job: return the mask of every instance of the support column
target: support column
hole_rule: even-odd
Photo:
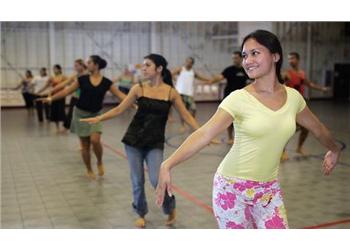
[[[49,27],[49,35],[48,39],[49,43],[49,69],[51,69],[56,62],[55,49],[56,51],[55,44],[55,29],[54,22],[49,22],[48,29]]]
[[[310,22],[308,22],[307,25],[307,38],[306,57],[306,74],[308,78],[312,78],[311,74],[312,70],[312,26]],[[305,91],[305,96],[308,100],[310,97],[310,92],[309,88],[306,88]]]

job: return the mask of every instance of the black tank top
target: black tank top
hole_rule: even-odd
[[[143,96],[143,88],[141,84],[140,84],[142,91],[142,96],[137,99],[138,109],[123,138],[122,142],[130,146],[141,148],[157,148],[164,149],[165,133],[165,129],[168,117],[169,111],[171,107],[172,103],[170,100],[171,90],[170,88],[168,100],[163,100],[151,98]]]

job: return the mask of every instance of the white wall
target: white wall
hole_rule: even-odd
[[[245,36],[254,31],[254,30],[261,29],[271,31],[273,31],[273,23],[271,22],[240,22],[238,23],[239,31],[239,44],[241,44]]]
[[[38,74],[39,69],[43,67],[52,68],[53,64],[61,64],[65,74],[72,74],[74,60],[78,58],[86,58],[92,54],[99,54],[109,62],[104,74],[108,77],[115,77],[120,73],[125,65],[141,63],[144,56],[152,52],[163,54],[168,60],[170,68],[181,65],[188,56],[196,58],[195,69],[207,75],[219,73],[227,66],[231,64],[231,51],[238,48],[237,34],[238,34],[237,22],[115,22],[57,22],[53,23],[43,22],[4,22],[1,27],[2,41],[2,50],[1,85],[3,89],[15,86],[20,79],[18,74],[23,74],[26,69],[32,70],[34,74]],[[199,87],[198,92],[206,91],[208,95],[199,94],[197,99],[217,99],[219,95],[217,86],[203,88]]]
[[[15,86],[19,80],[18,74],[23,74],[26,69],[31,69],[36,75],[40,67],[50,68],[57,63],[62,65],[65,74],[71,74],[73,70],[73,61],[78,58],[86,59],[90,54],[98,54],[107,59],[108,66],[104,73],[109,77],[117,76],[125,65],[142,62],[144,56],[152,51],[162,54],[168,59],[170,68],[181,65],[187,56],[192,56],[196,59],[195,68],[205,74],[209,75],[219,73],[226,67],[231,64],[231,52],[238,49],[244,36],[257,29],[266,29],[275,32],[281,40],[286,57],[288,52],[292,50],[300,52],[302,59],[302,66],[306,68],[307,56],[307,42],[306,23],[298,23],[284,22],[280,23],[266,22],[109,22],[2,22],[1,27],[1,87],[6,88]],[[326,70],[332,69],[334,62],[349,61],[349,42],[340,36],[341,24],[337,23],[313,23],[312,44],[310,63],[310,69],[306,69],[311,79],[322,82]],[[205,90],[210,97],[204,97],[201,92],[197,99],[212,99],[218,98],[212,92],[218,91],[216,87],[205,88],[198,88],[199,92]]]
[[[111,76],[117,74],[125,65],[142,62],[144,56],[151,52],[157,52],[163,54],[168,60],[171,68],[182,64],[187,56],[193,56],[197,59],[196,68],[208,71],[209,67],[215,73],[231,63],[230,55],[231,49],[239,45],[233,43],[234,36],[237,36],[237,23],[193,22],[156,22],[152,24],[148,22],[66,22],[50,23],[54,27],[50,31],[50,25],[46,22],[41,23],[31,22],[24,23],[14,22],[4,22],[2,26],[2,65],[2,87],[12,87],[18,80],[18,73],[22,73],[28,68],[37,73],[39,68],[44,66],[50,68],[56,63],[61,64],[67,74],[72,72],[73,61],[78,58],[86,58],[92,54],[98,54],[106,58],[109,63],[106,75]],[[232,26],[232,39],[228,38],[216,39],[216,35],[227,34],[230,30],[224,30],[225,26]],[[7,64],[13,65],[14,69]]]

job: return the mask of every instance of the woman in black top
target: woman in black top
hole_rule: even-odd
[[[171,85],[171,74],[167,68],[167,62],[161,55],[151,54],[145,57],[142,69],[144,77],[149,81],[133,86],[127,96],[120,105],[105,113],[94,118],[82,119],[84,121],[93,124],[110,119],[121,114],[137,100],[138,106],[138,110],[129,126],[125,135],[122,140],[124,142],[130,168],[133,193],[133,208],[139,216],[135,223],[137,227],[145,227],[145,216],[148,210],[144,187],[144,170],[143,163],[146,162],[151,183],[154,188],[157,186],[160,166],[163,156],[165,129],[170,107],[174,104],[182,117],[194,130],[200,126],[187,110],[183,103],[180,94]],[[175,196],[167,196],[166,200],[163,204],[163,212],[169,216],[165,224],[169,225],[173,224],[175,220]]]
[[[83,59],[76,59],[74,62],[74,67],[75,73],[66,80],[58,85],[54,88],[50,90],[49,95],[49,96],[54,94],[55,93],[59,90],[63,89],[64,87],[68,86],[76,81],[79,77],[84,75],[88,75],[87,67]],[[72,96],[69,105],[69,109],[65,120],[63,125],[66,130],[70,129],[71,125],[71,122],[73,114],[74,108],[79,99],[80,89],[77,89]]]
[[[97,179],[91,166],[90,148],[91,144],[97,159],[98,174],[103,177],[104,173],[104,169],[102,159],[102,155],[103,151],[100,139],[102,131],[102,127],[101,123],[92,124],[92,125],[85,123],[79,121],[83,118],[94,117],[100,114],[102,109],[104,96],[108,90],[120,99],[124,99],[125,95],[115,87],[111,81],[100,73],[100,70],[104,69],[107,65],[107,61],[96,55],[89,56],[87,63],[87,67],[90,74],[81,76],[72,84],[68,87],[52,96],[41,99],[45,102],[51,102],[63,98],[72,93],[80,87],[80,96],[74,109],[71,127],[71,131],[77,134],[80,139],[82,147],[82,157],[87,169],[87,176],[91,179]]]
[[[64,132],[65,130],[66,129],[60,130],[59,122],[64,122],[66,118],[65,109],[65,99],[64,97],[53,103],[51,104],[50,109],[50,121],[55,122],[56,126],[56,129],[57,133]],[[50,87],[56,90],[54,91],[56,92],[52,92],[52,94],[58,93],[63,88],[57,88],[58,85],[67,80],[67,78],[62,72],[62,68],[59,64],[55,64],[53,68],[54,74],[53,76],[49,78],[46,84],[42,89],[38,91],[38,94],[42,93],[45,90]],[[40,100],[40,98],[36,100]]]

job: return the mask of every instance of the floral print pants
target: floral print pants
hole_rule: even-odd
[[[245,180],[233,177],[225,177],[216,172],[213,185],[213,205],[214,213],[220,228],[229,229],[261,228],[268,229],[281,229],[288,228],[288,225],[286,213],[279,184],[276,180],[268,182],[260,182],[248,180]]]

